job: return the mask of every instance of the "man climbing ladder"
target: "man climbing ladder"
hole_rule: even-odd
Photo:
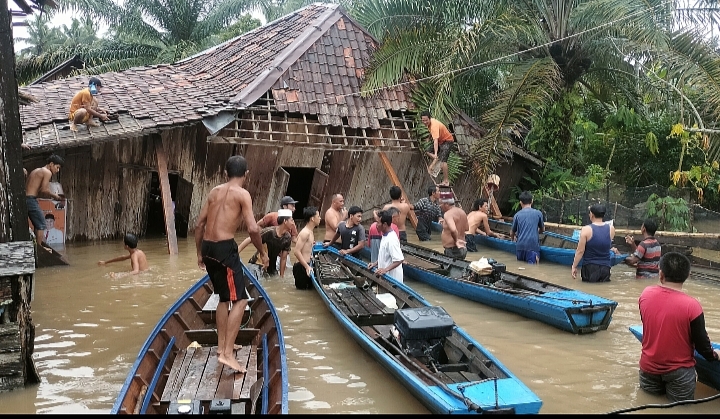
[[[429,172],[434,178],[438,173],[440,167],[443,173],[443,181],[437,185],[444,186],[449,186],[448,167],[447,162],[454,140],[452,135],[444,124],[437,120],[431,117],[429,112],[425,111],[421,113],[421,121],[428,129],[433,140],[433,144],[426,149],[426,154],[433,160],[428,169]]]

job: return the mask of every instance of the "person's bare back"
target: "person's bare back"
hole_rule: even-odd
[[[235,234],[239,227],[243,218],[242,216],[244,212],[249,211],[252,213],[252,209],[250,205],[250,194],[242,187],[228,182],[212,189],[207,200],[205,217],[207,221],[202,239],[215,242],[234,238]]]
[[[443,230],[441,234],[441,241],[444,248],[451,248],[457,245],[455,237],[453,239],[452,230],[454,229],[456,234],[457,240],[464,241],[464,232],[468,231],[468,220],[467,216],[463,210],[457,207],[452,207],[445,212],[444,217]]]
[[[382,210],[386,210],[392,207],[396,208],[399,212],[397,219],[397,223],[398,231],[406,231],[406,226],[405,224],[410,212],[412,209],[411,205],[405,202],[401,199],[402,200],[394,200],[384,206]]]
[[[146,257],[145,253],[139,249],[135,249],[131,255],[131,267],[134,271],[136,269],[141,272],[149,269],[149,264]]]
[[[325,222],[325,230],[324,241],[331,241],[333,238],[341,221],[345,220],[347,216],[347,212],[344,208],[344,197],[340,194],[334,194],[332,198],[332,203],[330,208],[326,211],[324,220]]]

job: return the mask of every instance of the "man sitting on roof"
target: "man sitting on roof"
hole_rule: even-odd
[[[103,121],[108,121],[107,111],[99,107],[98,100],[94,97],[99,94],[102,87],[102,83],[98,77],[91,77],[87,88],[80,90],[73,98],[70,105],[69,115],[70,125],[70,130],[77,131],[77,124],[84,124],[87,126],[100,126],[92,118],[96,117]]]

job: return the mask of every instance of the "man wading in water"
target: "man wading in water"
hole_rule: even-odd
[[[269,259],[262,245],[259,228],[254,218],[251,197],[243,186],[248,170],[246,160],[241,156],[231,156],[224,167],[227,182],[212,189],[200,212],[195,231],[195,238],[199,268],[207,270],[214,288],[214,292],[220,296],[220,301],[217,307],[218,362],[242,373],[246,371],[234,357],[235,341],[241,324],[244,311],[248,301],[242,263],[239,256],[234,236],[242,220],[246,225],[251,241],[256,248],[264,266],[268,267]]]

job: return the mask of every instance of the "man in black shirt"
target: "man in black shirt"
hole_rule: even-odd
[[[334,237],[331,241],[323,244],[326,248],[330,243],[334,243],[337,239],[341,239],[340,248],[340,254],[344,255],[349,254],[355,254],[361,250],[365,245],[365,228],[361,225],[362,217],[362,209],[357,206],[351,206],[348,212],[348,219],[344,222],[340,222]]]

